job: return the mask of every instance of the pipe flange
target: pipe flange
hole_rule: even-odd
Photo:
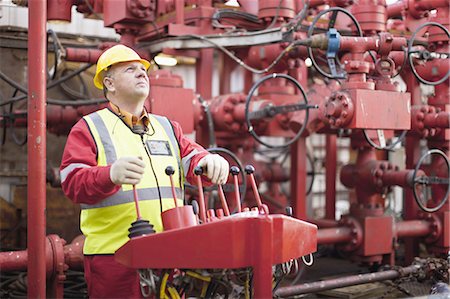
[[[443,232],[442,224],[439,218],[436,214],[433,214],[421,212],[420,214],[419,212],[419,219],[422,219],[430,223],[431,231],[431,233],[424,239],[425,243],[430,244],[434,243],[439,239]]]
[[[332,127],[340,128],[344,128],[350,123],[354,113],[354,108],[353,103],[349,95],[346,93],[338,91],[331,96],[329,98],[325,103],[325,116],[328,122]]]
[[[363,232],[362,228],[360,224],[355,218],[351,217],[344,217],[338,222],[339,226],[343,226],[347,227],[351,229],[351,233],[352,239],[349,243],[344,243],[338,244],[336,245],[338,249],[343,251],[346,252],[352,252],[358,249],[362,243],[363,239]]]

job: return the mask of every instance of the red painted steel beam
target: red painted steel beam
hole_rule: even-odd
[[[46,75],[46,57],[47,53],[46,44],[46,10],[47,0],[29,0],[28,5],[29,10],[28,17],[29,28],[28,35],[28,138],[28,203],[27,207],[28,215],[28,239],[28,298],[46,298],[46,293],[45,236],[46,222],[45,218],[46,196]]]

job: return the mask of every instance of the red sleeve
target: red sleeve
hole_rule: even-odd
[[[178,141],[180,146],[180,150],[181,158],[187,160],[182,162],[183,167],[187,167],[185,163],[189,164],[188,169],[186,173],[186,179],[190,184],[195,185],[197,181],[193,172],[199,161],[205,156],[210,153],[200,145],[193,141],[188,138],[183,134],[181,126],[176,121],[171,121],[174,131],[176,137]],[[209,180],[206,176],[202,176],[202,181],[207,185],[211,184]],[[191,155],[191,157],[188,156]]]
[[[111,166],[97,166],[97,148],[94,140],[84,119],[81,119],[72,129],[68,137],[65,147],[60,168],[63,193],[76,203],[94,204],[115,193],[120,189],[120,185],[115,185],[110,179],[109,173]]]

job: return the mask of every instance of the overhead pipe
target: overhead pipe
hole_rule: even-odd
[[[45,218],[46,198],[46,84],[46,66],[47,48],[46,15],[47,0],[29,0],[28,5],[28,79],[28,175],[27,202],[28,220],[27,224],[28,230],[27,238],[28,250],[28,298],[46,298],[46,275],[45,252],[46,222]]]

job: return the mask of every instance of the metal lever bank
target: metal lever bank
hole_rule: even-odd
[[[167,210],[162,213],[161,215],[164,231],[198,225],[197,220],[191,205],[182,206],[178,206],[177,201],[174,185],[173,181],[172,176],[175,172],[174,167],[168,166],[165,170],[165,172],[170,178],[172,193],[175,207]]]

